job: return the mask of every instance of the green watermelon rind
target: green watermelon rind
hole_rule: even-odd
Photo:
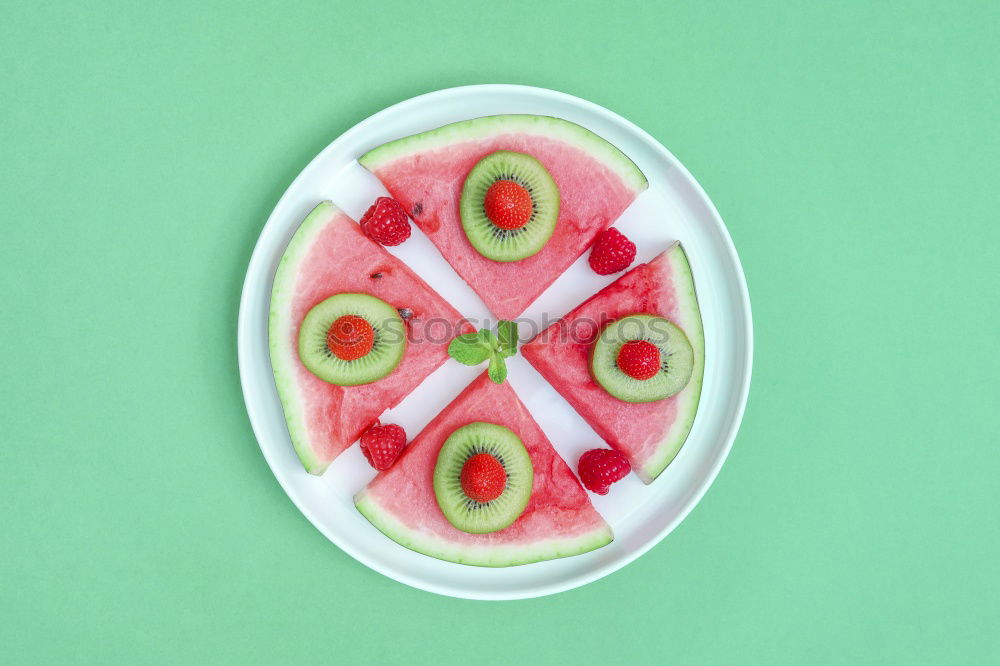
[[[669,259],[679,314],[676,324],[685,332],[695,352],[692,376],[688,384],[676,397],[678,419],[671,425],[658,445],[654,454],[635,472],[646,484],[650,483],[672,462],[686,441],[695,420],[703,382],[705,359],[705,343],[703,325],[693,276],[687,256],[682,246],[678,242],[669,254]]]
[[[295,375],[298,368],[295,352],[298,343],[293,344],[289,337],[294,329],[287,316],[294,293],[295,281],[301,263],[305,258],[315,238],[340,211],[331,201],[323,201],[308,214],[291,239],[277,267],[271,294],[269,320],[269,350],[276,386],[285,416],[288,431],[295,450],[303,465],[310,474],[321,475],[330,464],[321,462],[313,452],[300,398],[296,389]]]
[[[534,543],[486,546],[475,546],[454,543],[447,540],[419,533],[407,527],[382,507],[366,488],[355,495],[355,504],[360,513],[375,527],[388,537],[402,546],[419,553],[442,560],[466,565],[486,567],[508,567],[573,556],[593,551],[612,542],[614,536],[606,523],[595,529],[569,539],[545,540]]]
[[[506,133],[526,133],[561,140],[584,151],[618,175],[629,188],[638,193],[648,187],[648,181],[636,164],[615,146],[588,129],[569,121],[554,117],[522,114],[510,114],[481,117],[453,123],[428,131],[389,142],[370,150],[359,158],[359,163],[373,173],[385,165],[412,154],[447,147],[455,143],[483,139]]]

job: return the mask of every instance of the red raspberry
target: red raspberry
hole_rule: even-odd
[[[661,357],[659,348],[645,340],[631,340],[622,345],[616,360],[617,365],[622,372],[637,380],[647,380],[659,373]]]
[[[359,224],[366,235],[382,245],[391,246],[399,245],[410,237],[410,224],[406,212],[398,202],[389,197],[379,197],[365,213],[362,217]]]
[[[630,472],[631,467],[625,456],[616,450],[599,448],[586,451],[581,457],[578,466],[578,471],[585,488],[599,495],[606,495],[611,484],[625,477]]]
[[[462,489],[469,498],[480,503],[484,503],[497,499],[503,492],[506,486],[507,476],[505,469],[496,457],[488,453],[479,453],[469,458],[463,466],[460,478]]]
[[[406,437],[404,429],[400,426],[395,424],[381,425],[377,423],[361,436],[361,451],[374,469],[381,471],[389,469],[399,456],[406,444]]]
[[[601,275],[607,275],[625,270],[634,261],[636,254],[636,245],[615,228],[609,228],[600,235],[593,245],[589,260],[590,265],[595,272]]]
[[[372,349],[374,342],[374,331],[372,325],[362,317],[354,315],[344,315],[335,320],[328,330],[327,337],[327,347],[335,355],[343,361],[352,361],[367,355]]]
[[[509,230],[519,229],[528,223],[533,212],[533,203],[530,193],[517,182],[510,180],[498,180],[491,185],[487,192],[484,202],[484,209],[491,222],[502,229]]]

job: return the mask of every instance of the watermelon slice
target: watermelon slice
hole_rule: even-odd
[[[558,118],[524,115],[498,115],[460,122],[382,145],[360,157],[359,162],[377,176],[391,193],[406,209],[456,271],[468,283],[497,317],[513,320],[582,254],[600,232],[609,227],[648,183],[636,165],[617,148],[585,128]],[[459,215],[459,202],[463,183],[470,170],[483,156],[498,150],[510,150],[533,155],[548,169],[560,191],[560,209],[555,231],[542,250],[527,259],[506,263],[492,261],[477,253],[464,234]]]
[[[449,326],[461,333],[474,330],[459,313],[402,262],[365,236],[358,225],[330,202],[322,202],[306,218],[289,243],[276,272],[270,303],[269,339],[272,367],[292,442],[307,472],[319,474],[387,409],[397,404],[446,359],[448,339],[442,340],[438,326]],[[299,328],[306,313],[319,302],[332,295],[344,292],[369,293],[400,309],[407,308],[408,347],[398,367],[386,377],[366,385],[343,387],[324,382],[306,369],[299,359],[297,348]],[[428,335],[424,327],[434,325],[436,334]]]
[[[691,431],[701,392],[705,353],[703,328],[692,275],[686,254],[678,242],[649,262],[639,265],[599,292],[522,347],[522,354],[556,389],[607,443],[627,456],[635,472],[646,484],[655,479],[674,458]],[[589,370],[589,353],[593,342],[604,324],[634,312],[664,316],[684,331],[694,349],[694,367],[691,379],[683,390],[670,398],[656,402],[637,404],[624,402],[613,397],[594,381]]]
[[[498,567],[523,564],[584,553],[608,544],[613,539],[610,528],[595,510],[580,483],[557,453],[508,383],[495,384],[483,373],[429,423],[405,450],[393,467],[381,473],[354,498],[357,508],[378,529],[403,546],[438,559],[472,565]],[[484,421],[508,427],[520,436],[532,460],[534,477],[531,497],[522,515],[508,528],[488,534],[469,534],[452,527],[439,508],[433,490],[433,474],[438,453],[445,439],[457,428],[474,421]]]

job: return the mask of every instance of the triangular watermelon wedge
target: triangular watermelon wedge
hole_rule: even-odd
[[[617,148],[584,127],[558,118],[526,115],[499,115],[459,122],[385,144],[358,158],[361,165],[373,172],[407,211],[461,277],[472,287],[496,317],[514,319],[584,252],[600,232],[612,224],[639,193],[647,187],[647,180],[637,166]],[[542,250],[527,259],[506,263],[485,259],[470,244],[462,228],[459,213],[460,194],[467,174],[482,157],[499,149],[532,154],[549,170],[560,191],[560,209],[555,231]]]
[[[701,316],[688,259],[681,245],[676,243],[647,264],[639,265],[597,293],[521,348],[523,355],[577,411],[606,442],[626,455],[638,476],[647,484],[656,478],[674,458],[684,443],[692,427],[700,396],[704,370],[705,346]],[[626,315],[636,313],[656,314],[667,318],[684,331],[694,350],[694,370],[688,385],[678,394],[658,402],[631,404],[614,398],[592,379],[589,368],[589,355],[592,344],[603,325]]]
[[[484,373],[436,416],[405,450],[393,467],[381,473],[354,498],[357,508],[378,529],[403,546],[438,559],[478,566],[503,567],[581,554],[605,545],[612,540],[611,529],[593,507],[583,487],[560,457],[508,383],[495,384]],[[433,472],[442,443],[457,428],[474,421],[484,421],[508,427],[520,436],[532,459],[534,479],[531,497],[523,513],[511,526],[493,533],[472,535],[458,530],[449,523],[438,506],[433,489]]]
[[[291,240],[275,274],[270,304],[269,341],[272,366],[292,442],[307,472],[321,475],[333,459],[352,444],[387,409],[397,404],[447,359],[447,344],[437,327],[448,326],[459,334],[474,330],[457,311],[403,263],[364,235],[359,226],[330,202],[322,202],[306,218]],[[369,293],[398,308],[409,310],[407,321],[408,345],[400,365],[385,378],[366,385],[343,387],[327,383],[309,372],[299,359],[297,347],[299,328],[307,310],[331,295],[346,292]],[[425,334],[425,326],[433,325],[437,334]]]

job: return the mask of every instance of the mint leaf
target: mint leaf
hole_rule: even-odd
[[[491,356],[488,368],[488,374],[491,380],[495,383],[500,384],[504,382],[507,376],[507,368],[502,356],[495,354]]]
[[[457,336],[449,343],[448,352],[451,357],[462,364],[473,366],[481,363],[492,356],[492,350],[488,343],[484,342],[479,333],[470,333]]]
[[[480,334],[480,332],[475,332],[458,335],[452,342],[454,343],[456,340],[459,344],[473,346],[482,346],[485,341]]]
[[[477,334],[482,344],[492,350],[499,350],[499,341],[494,333],[487,329],[480,329]]]
[[[508,344],[503,344],[496,334],[486,328],[473,333],[468,333],[457,336],[449,343],[448,352],[451,357],[460,363],[471,366],[478,365],[489,358],[488,374],[491,380],[498,384],[504,382],[507,376],[507,370],[504,357],[513,355],[516,351],[516,326],[510,322],[506,323],[513,326],[513,345],[509,346],[511,338],[510,326],[503,327]]]
[[[498,335],[500,346],[500,350],[504,357],[509,357],[517,354],[517,346],[519,341],[518,334],[518,328],[516,322],[501,319],[498,323]]]

